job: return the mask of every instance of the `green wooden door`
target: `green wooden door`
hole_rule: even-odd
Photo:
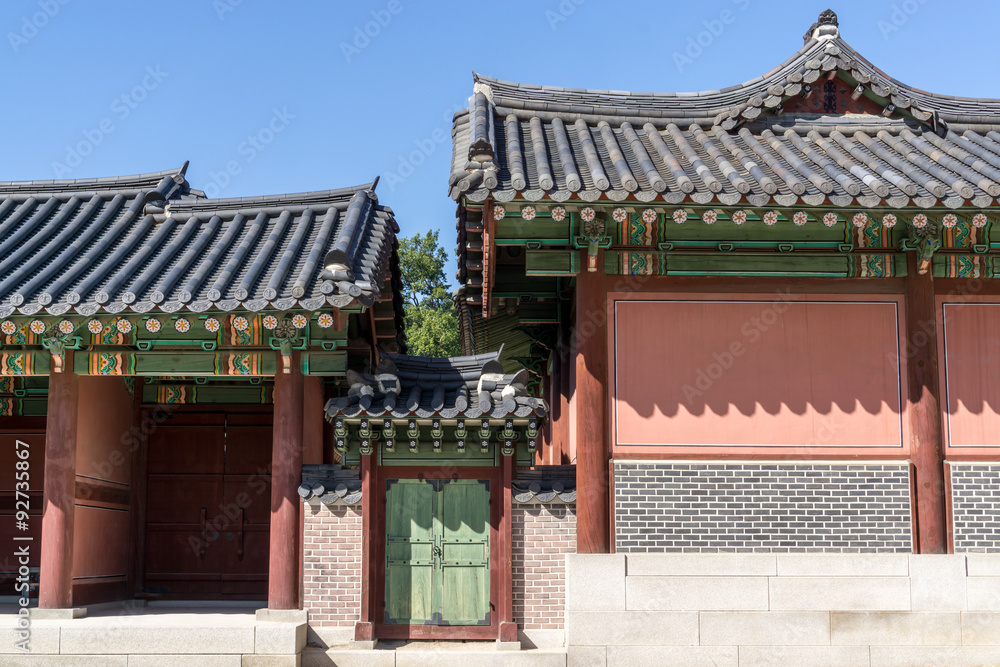
[[[489,566],[490,496],[488,480],[441,480],[387,479],[386,518],[385,623],[390,624],[415,625],[490,625],[490,570]]]

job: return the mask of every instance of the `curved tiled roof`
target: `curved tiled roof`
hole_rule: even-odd
[[[804,47],[768,74],[730,88],[696,93],[643,93],[575,89],[519,84],[476,75],[469,109],[455,115],[451,194],[455,199],[513,201],[624,200],[764,205],[910,206],[994,206],[1000,196],[1000,100],[983,100],[933,94],[908,86],[888,76],[857,53],[840,36],[832,13],[813,28]],[[850,107],[839,106],[836,112],[813,113],[804,107],[803,99],[824,95],[853,100]]]
[[[125,177],[62,181],[0,182],[0,315],[47,313],[53,315],[164,311],[247,310],[342,307],[356,301],[369,306],[379,295],[395,258],[397,226],[390,208],[379,205],[373,183],[348,188],[296,194],[213,200],[190,188],[182,169]]]
[[[347,378],[351,386],[347,396],[330,399],[326,405],[326,417],[331,421],[338,417],[411,417],[424,418],[439,417],[444,419],[489,417],[493,418],[543,416],[548,412],[544,400],[528,396],[526,386],[528,375],[526,369],[514,374],[505,374],[499,361],[500,351],[480,355],[445,358],[433,358],[384,353],[374,374],[361,374],[349,370]]]

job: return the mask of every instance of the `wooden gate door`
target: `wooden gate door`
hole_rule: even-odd
[[[147,489],[144,594],[149,597],[199,599],[266,599],[269,546],[271,426],[254,422],[252,415],[191,414],[176,417],[183,424],[159,424],[148,437],[148,478]]]
[[[386,508],[385,621],[387,625],[487,626],[491,624],[490,599],[490,480],[464,479],[388,479],[387,484]]]

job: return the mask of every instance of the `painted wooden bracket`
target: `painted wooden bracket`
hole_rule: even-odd
[[[79,348],[81,340],[79,336],[71,336],[75,328],[69,320],[64,320],[57,325],[51,325],[42,338],[42,346],[50,352],[53,372],[58,373],[63,372],[66,349],[75,349]],[[60,327],[69,321],[69,328],[64,330]]]
[[[467,433],[465,419],[458,419],[456,426],[455,435],[457,443],[457,448],[459,452],[465,452]]]
[[[910,225],[909,230],[909,243],[904,245],[905,250],[916,250],[918,259],[918,271],[919,275],[925,275],[930,269],[934,254],[942,245],[938,227],[934,224],[928,223],[920,227]]]

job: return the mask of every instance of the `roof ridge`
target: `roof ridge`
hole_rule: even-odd
[[[341,188],[293,193],[283,193],[212,199],[208,198],[188,200],[178,200],[171,203],[171,210],[176,211],[184,209],[214,209],[237,205],[244,208],[254,208],[252,205],[263,206],[269,204],[280,205],[314,203],[322,203],[327,200],[342,200],[346,202],[357,193],[371,191],[374,181],[367,183]]]
[[[165,177],[171,177],[177,175],[184,176],[189,163],[185,162],[181,167],[160,171],[121,176],[81,178],[77,179],[38,179],[19,181],[0,181],[0,192],[11,190],[26,192],[32,191],[32,186],[40,191],[53,192],[64,192],[94,189],[93,186],[108,186],[97,189],[117,190],[124,189],[132,189],[150,182],[157,183]]]

